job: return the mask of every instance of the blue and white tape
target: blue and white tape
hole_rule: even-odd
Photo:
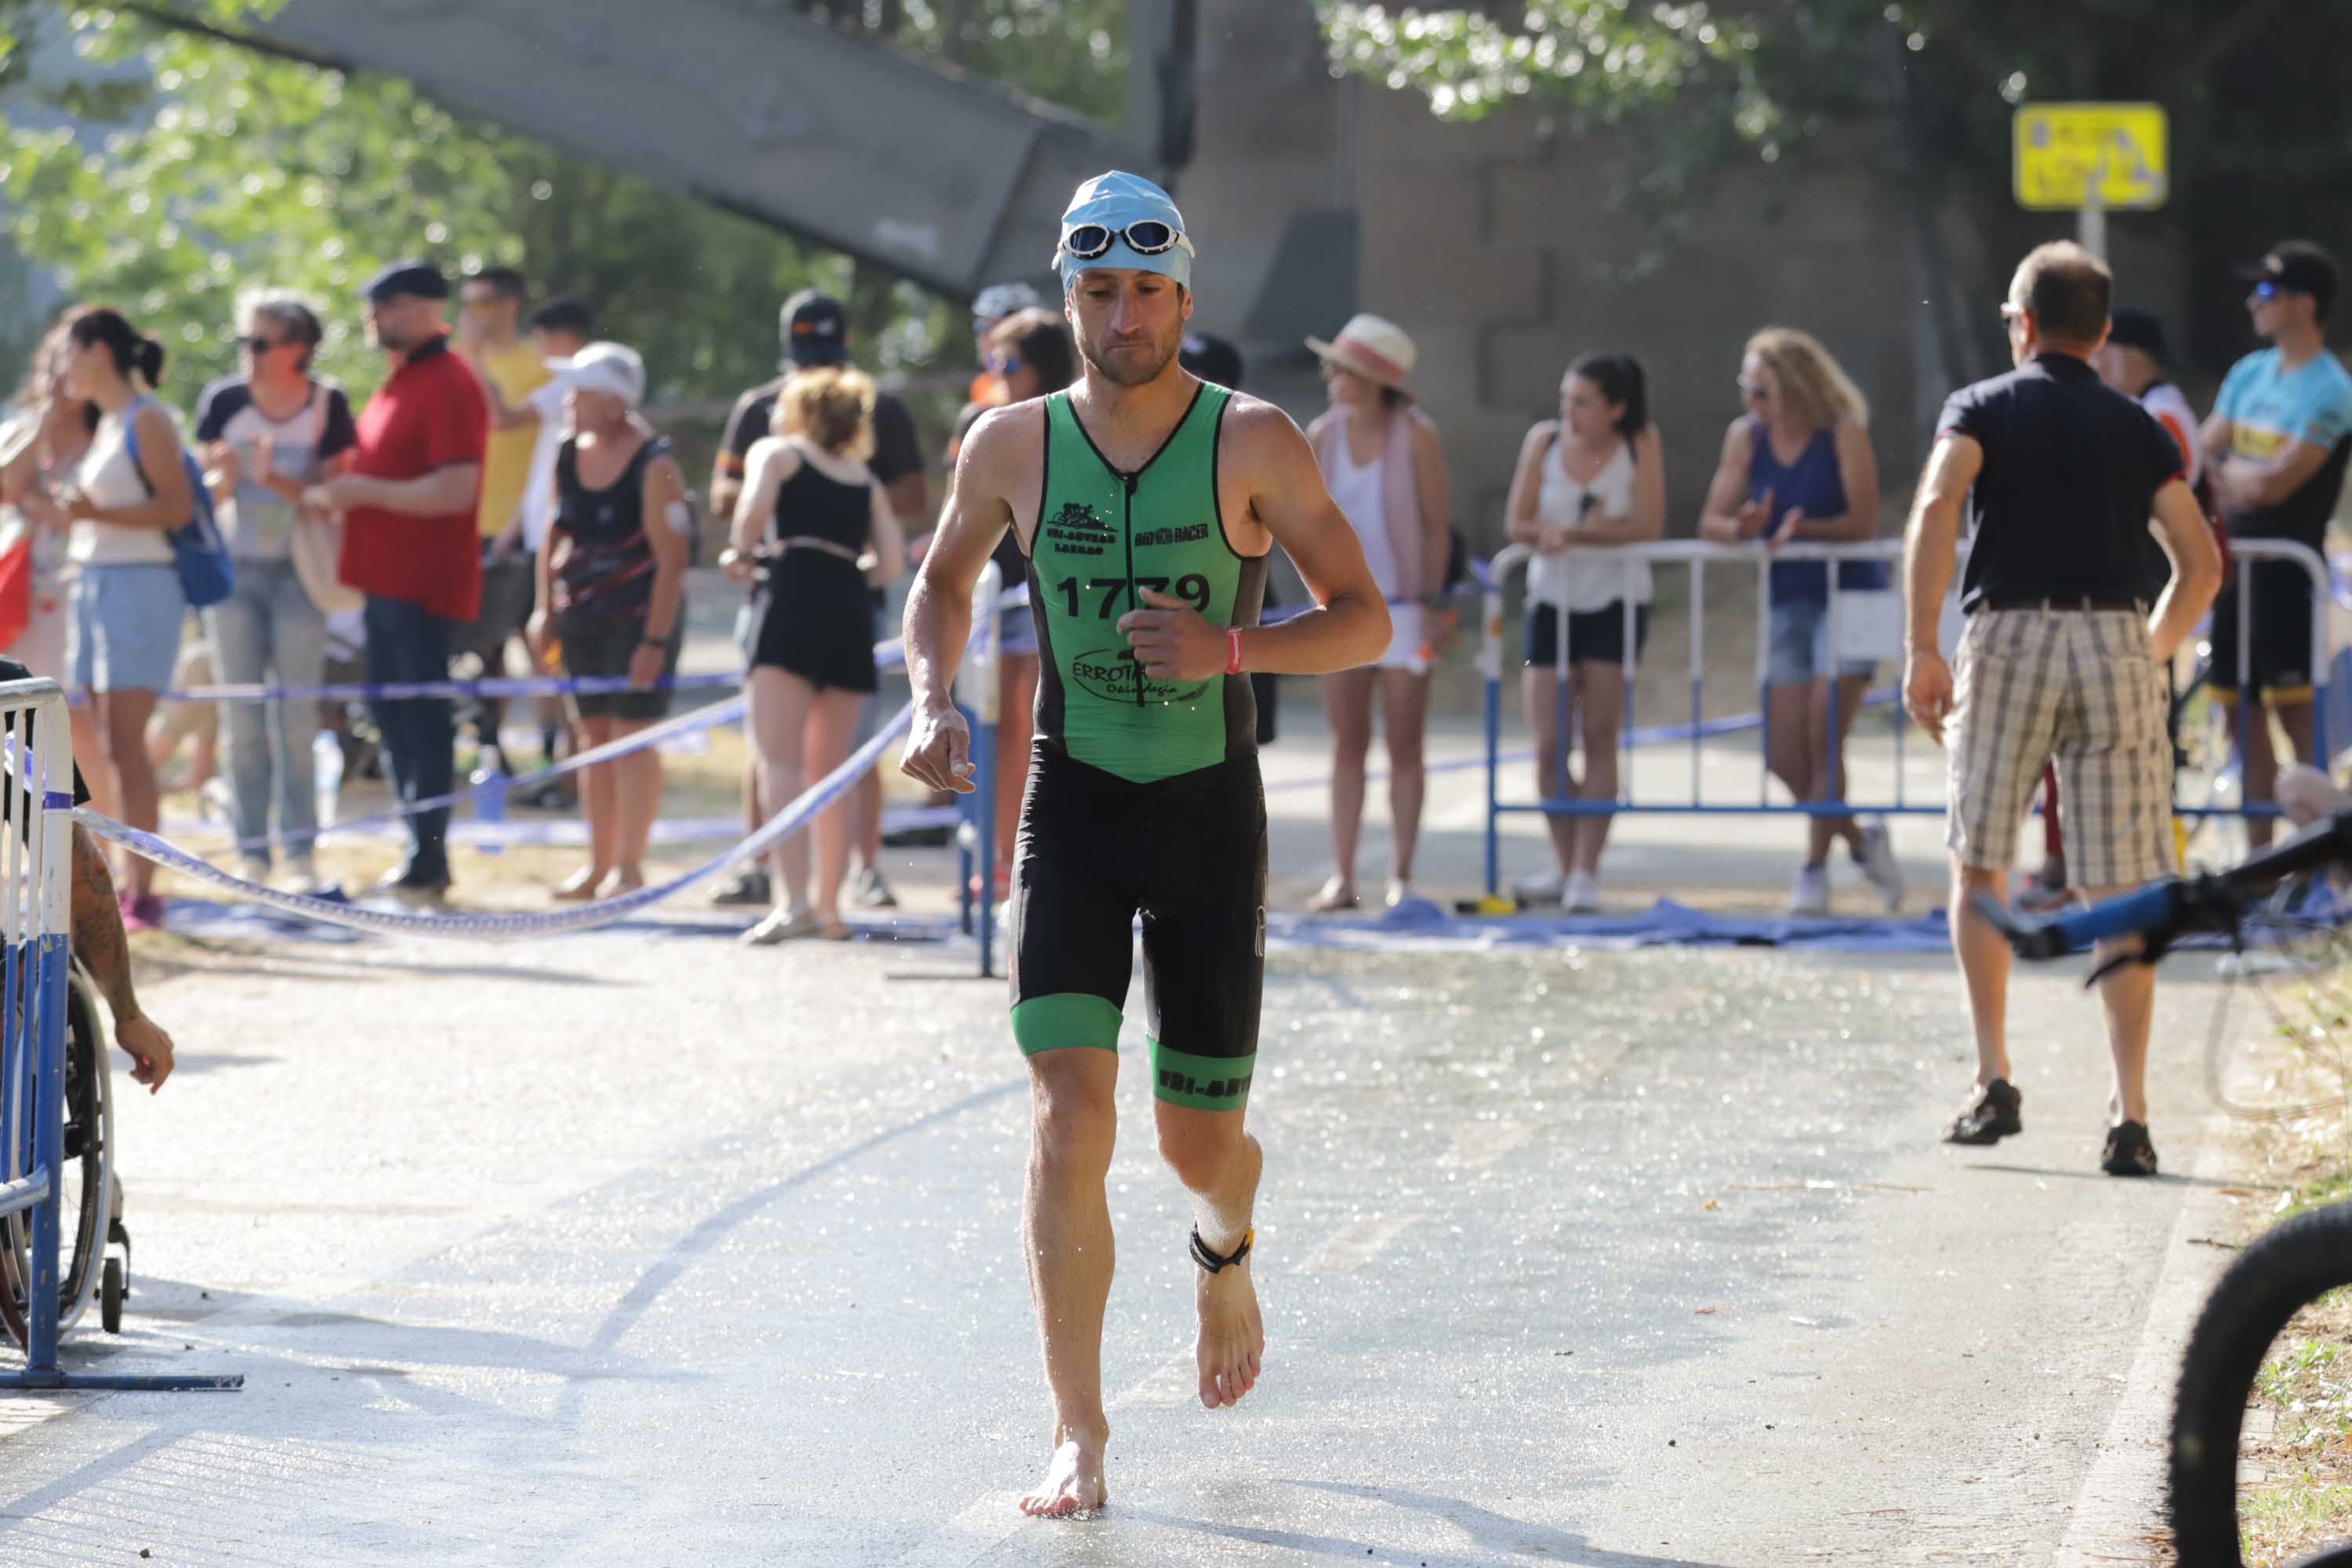
[[[279,891],[234,876],[153,834],[133,828],[83,806],[75,812],[76,820],[89,831],[162,866],[237,894],[250,901],[320,921],[361,930],[468,939],[516,940],[565,934],[611,925],[769,850],[803,827],[850,789],[911,724],[912,704],[904,708],[838,766],[768,820],[758,830],[704,864],[671,880],[577,909],[513,913],[436,915],[370,909],[336,900]]]

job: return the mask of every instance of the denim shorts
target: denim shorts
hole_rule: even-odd
[[[187,609],[175,568],[168,563],[83,564],[70,586],[67,654],[68,687],[76,691],[163,690],[170,689]]]
[[[1829,606],[1826,601],[1779,600],[1770,605],[1766,682],[1772,686],[1807,684],[1826,675],[1831,660]],[[1868,659],[1841,660],[1839,675],[1867,679],[1876,673],[1876,661]]]

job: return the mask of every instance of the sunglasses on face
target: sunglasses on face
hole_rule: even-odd
[[[280,345],[280,341],[260,336],[246,336],[238,341],[241,346],[257,356],[264,354],[273,348]]]
[[[2280,291],[2276,282],[2270,279],[2262,279],[2253,284],[2251,292],[2253,299],[2266,302],[2273,301],[2278,296]]]
[[[1144,256],[1159,255],[1181,246],[1189,254],[1193,251],[1189,240],[1171,225],[1160,220],[1143,219],[1117,229],[1099,224],[1080,224],[1065,231],[1061,247],[1067,255],[1081,260],[1097,258],[1108,252],[1114,242],[1123,239],[1130,250]]]
[[[991,357],[988,362],[988,369],[1000,378],[1008,378],[1021,371],[1023,364],[1021,359],[1010,354],[998,354]]]
[[[1769,388],[1743,375],[1735,378],[1735,384],[1744,399],[1751,401],[1765,401],[1770,395]]]

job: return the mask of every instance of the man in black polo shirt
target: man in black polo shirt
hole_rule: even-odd
[[[2002,895],[2020,826],[2045,762],[2054,761],[2060,777],[2070,884],[2093,900],[2174,871],[2164,667],[2214,597],[2220,583],[2219,552],[2186,479],[2181,449],[2142,406],[2101,384],[2089,361],[2106,338],[2112,280],[2106,267],[2077,245],[2040,247],[2019,266],[2003,310],[2016,370],[1957,392],[1947,403],[1908,525],[1905,563],[1907,618],[1905,706],[1933,738],[1949,738],[1948,843],[1953,853],[1952,940],[1967,984],[1979,1064],[1974,1090],[1947,1141],[1984,1145],[2021,1131],[2021,1097],[2011,1082],[2004,1026],[2010,950],[1972,908],[1976,894]],[[2147,1129],[2145,1064],[2155,982],[2152,966],[2125,963],[2099,981],[2116,1078],[2103,1167],[2113,1175],[2153,1175],[2158,1163]],[[1965,503],[1972,508],[1975,531],[1961,596],[1967,620],[1954,674],[1938,652],[1937,627]],[[2142,546],[2152,516],[2172,563],[2171,577],[2152,603]],[[2136,944],[2101,944],[2100,962],[2124,955]]]

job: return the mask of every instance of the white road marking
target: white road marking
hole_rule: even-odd
[[[1300,1266],[1300,1273],[1346,1273],[1357,1270],[1378,1256],[1394,1237],[1422,1216],[1416,1214],[1370,1215],[1349,1222],[1326,1240]]]

